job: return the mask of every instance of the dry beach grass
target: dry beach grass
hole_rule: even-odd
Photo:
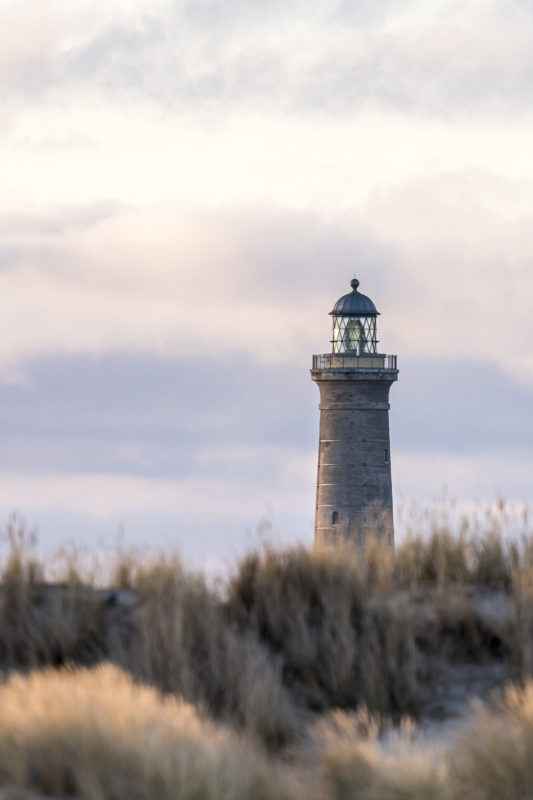
[[[0,689],[0,779],[6,785],[34,788],[46,795],[115,800],[142,798],[228,800],[253,797],[259,800],[283,800],[295,797],[297,778],[279,763],[274,771],[267,756],[242,737],[201,717],[192,705],[172,696],[163,697],[152,688],[135,684],[130,676],[112,665],[102,665],[92,670],[82,669],[47,670],[26,676],[12,675]]]
[[[533,540],[525,526],[512,537],[505,535],[506,506],[475,519],[436,517],[422,536],[412,531],[394,553],[372,541],[362,561],[348,552],[261,549],[237,562],[224,587],[214,588],[202,574],[188,572],[176,557],[139,558],[121,553],[109,568],[114,589],[98,588],[72,556],[61,567],[38,562],[24,528],[14,519],[7,528],[0,594],[0,656],[5,678],[0,688],[0,786],[50,795],[95,798],[304,798],[352,800],[533,798],[533,612]],[[469,726],[442,745],[434,735],[442,722],[466,713],[472,697],[490,698],[494,689],[506,694],[471,713]],[[435,747],[423,746],[424,731],[432,732]]]
[[[382,724],[366,712],[332,712],[311,724],[299,745],[284,757],[267,753],[257,742],[230,727],[213,723],[184,701],[135,683],[124,671],[108,664],[89,670],[85,668],[39,671],[27,676],[13,675],[0,687],[0,778],[6,800],[27,797],[26,790],[48,797],[74,797],[89,800],[131,800],[153,798],[180,800],[241,800],[301,800],[311,797],[323,800],[519,800],[533,796],[533,684],[529,683],[522,689],[510,688],[493,709],[478,705],[460,736],[446,747],[424,748],[409,725],[380,742]]]

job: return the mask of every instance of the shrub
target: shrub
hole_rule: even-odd
[[[140,604],[135,613],[134,625],[128,636],[120,642],[120,634],[127,630],[120,619],[110,656],[138,678],[168,692],[173,692],[204,708],[214,716],[244,726],[270,746],[277,747],[294,738],[299,724],[298,717],[281,682],[280,670],[272,656],[251,632],[239,633],[234,625],[230,624],[219,596],[208,588],[202,576],[186,573],[177,559],[156,560],[133,576],[131,586],[140,597]]]
[[[311,735],[311,748],[307,756],[317,773],[319,789],[327,800],[437,800],[444,799],[444,789],[446,777],[446,764],[437,765],[427,753],[412,747],[407,730],[394,735],[385,748],[379,741],[379,724],[364,709],[356,714],[333,712],[318,722]]]
[[[112,665],[103,665],[93,670],[79,669],[47,670],[24,677],[14,675],[0,687],[0,783],[28,787],[49,795],[78,797],[88,800],[199,800],[250,800],[297,800],[300,796],[297,780],[279,762],[274,770],[267,757],[235,734],[200,717],[193,707],[178,698],[160,696],[153,688],[136,685],[130,676]]]
[[[353,708],[363,702],[374,710],[386,713],[403,713],[416,710],[419,669],[411,614],[405,603],[372,593],[368,589],[369,573],[354,553],[343,551],[310,552],[301,547],[280,552],[269,550],[247,556],[240,564],[229,585],[227,606],[230,619],[240,625],[242,631],[252,630],[262,643],[280,659],[285,683],[299,703],[316,711],[334,707]]]
[[[507,689],[494,710],[478,703],[474,711],[472,723],[453,746],[451,784],[453,797],[459,800],[491,800],[498,797],[507,800],[522,800],[533,795],[533,683],[528,682],[523,689],[512,687]]]

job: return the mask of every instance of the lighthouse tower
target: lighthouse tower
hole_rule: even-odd
[[[315,548],[352,544],[364,548],[368,536],[378,536],[393,545],[393,517],[389,423],[389,389],[398,378],[397,357],[377,353],[377,332],[376,323],[379,313],[371,300],[358,291],[359,281],[351,280],[352,291],[339,299],[330,313],[333,321],[332,352],[324,355],[314,355],[311,376],[320,389],[320,425],[315,528]]]

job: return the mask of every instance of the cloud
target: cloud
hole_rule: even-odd
[[[241,353],[263,362],[290,362],[310,356],[314,339],[329,341],[329,308],[335,300],[333,284],[343,290],[355,262],[374,265],[377,275],[386,273],[387,265],[383,247],[364,236],[325,224],[314,215],[284,213],[271,209],[193,212],[182,208],[120,209],[105,204],[56,214],[9,219],[11,229],[4,237],[0,253],[0,305],[11,334],[0,346],[0,355],[5,365],[34,354],[81,352],[158,352],[165,355]],[[322,317],[322,338],[315,333],[317,313]]]
[[[294,480],[294,466],[289,460],[276,483],[247,485],[230,477],[170,479],[115,474],[55,473],[56,474],[0,472],[0,513],[6,520],[13,511],[18,511],[30,527],[38,527],[40,544],[45,551],[53,552],[70,540],[87,545],[93,550],[99,546],[108,549],[116,542],[118,533],[123,530],[126,546],[141,545],[156,549],[177,550],[189,557],[231,558],[238,550],[248,549],[258,543],[253,534],[258,525],[268,529],[270,539],[279,543],[312,542],[314,488],[308,474],[306,482]],[[275,506],[270,503],[269,493],[275,497]]]
[[[42,210],[31,212],[19,213],[0,211],[0,233],[3,237],[11,239],[19,239],[19,237],[56,236],[66,234],[72,231],[86,230],[115,215],[121,210],[120,205],[114,201],[101,201],[75,206],[52,207]]]
[[[6,85],[15,93],[62,91],[69,98],[99,94],[102,99],[143,100],[187,114],[216,110],[223,114],[236,107],[345,115],[375,108],[440,117],[526,113],[531,100],[533,57],[530,45],[533,20],[525,5],[469,2],[463,4],[433,3],[429,11],[421,3],[377,2],[273,2],[235,2],[230,5],[216,0],[162,3],[150,11],[144,3],[132,13],[121,9],[111,16],[102,5],[94,4],[91,15],[84,7],[79,19],[90,16],[86,34],[67,6],[57,11],[52,23],[41,24],[36,4],[24,4],[25,12],[5,18],[7,48],[3,67]]]
[[[318,440],[318,395],[305,366],[259,365],[248,359],[167,359],[109,356],[101,359],[73,357],[29,362],[22,366],[23,380],[0,387],[0,447],[5,457],[0,476],[0,516],[15,510],[40,527],[45,546],[56,546],[73,534],[90,543],[102,535],[108,542],[124,524],[128,543],[156,542],[196,555],[208,552],[218,557],[251,543],[245,536],[267,514],[279,541],[311,540]],[[531,391],[508,378],[496,365],[484,362],[409,360],[400,361],[400,379],[391,392],[391,418],[393,481],[397,506],[405,499],[439,499],[445,486],[452,497],[493,501],[499,491],[515,502],[529,497],[532,465],[530,424]]]
[[[533,389],[510,376],[494,362],[450,357],[446,359],[434,358],[416,359],[405,355],[399,359],[400,379],[391,392],[391,425],[393,445],[397,451],[460,456],[472,456],[478,459],[486,452],[489,458],[509,458],[510,453],[522,453],[522,457],[528,457],[533,450],[533,430],[530,424],[530,410],[533,404]],[[455,477],[452,472],[447,480]]]
[[[0,510],[26,510],[51,539],[68,528],[112,532],[122,522],[138,536],[160,524],[169,542],[176,535],[191,548],[221,550],[255,524],[271,502],[282,536],[311,537],[318,423],[317,393],[309,378],[310,356],[330,349],[330,309],[355,273],[378,307],[380,348],[399,355],[400,381],[391,392],[394,482],[407,496],[436,494],[445,482],[455,491],[492,496],[496,489],[522,496],[528,490],[531,398],[533,162],[529,158],[533,18],[525,3],[381,2],[162,0],[57,1],[45,20],[41,4],[22,0],[0,11],[0,84],[4,89],[0,206],[0,312],[4,334],[0,342],[0,445],[6,456],[0,479]]]
[[[373,24],[381,24],[393,13],[403,8],[404,11],[413,5],[412,0],[403,3],[398,0],[360,0],[332,0],[328,3],[318,0],[236,0],[230,8],[223,0],[175,0],[172,5],[176,13],[189,21],[201,31],[207,28],[247,30],[251,25],[274,26],[279,30],[292,19],[299,18],[302,27],[319,24],[342,25],[352,23],[370,28]]]
[[[305,362],[298,371],[286,365],[261,365],[245,357],[163,358],[144,356],[107,355],[98,358],[83,356],[33,360],[22,365],[20,373],[24,380],[7,381],[0,388],[3,416],[0,425],[0,447],[8,453],[11,469],[37,469],[49,471],[124,473],[156,477],[181,478],[199,473],[206,477],[222,470],[227,476],[237,474],[244,483],[261,478],[273,479],[284,459],[306,449],[315,427],[316,399]],[[290,400],[278,390],[281,384],[290,394]]]
[[[529,310],[533,287],[531,218],[533,213],[530,182],[507,181],[486,171],[466,170],[412,182],[374,199],[367,209],[370,231],[388,246],[390,259],[396,265],[384,290],[382,303],[387,306],[387,318],[382,320],[399,352],[451,359],[487,359],[495,361],[507,372],[524,381],[531,381],[533,372],[528,343],[533,335],[532,319]]]
[[[180,12],[166,20],[150,20],[137,27],[111,30],[73,56],[72,68],[79,78],[86,76],[107,87],[137,89],[175,104],[262,102],[305,111],[348,113],[371,106],[447,117],[452,112],[493,114],[528,107],[531,96],[533,58],[530,47],[531,21],[518,9],[510,13],[483,13],[476,4],[469,4],[469,12],[455,20],[454,15],[436,12],[434,17],[401,25],[402,13],[409,18],[409,9],[395,10],[396,25],[389,25],[383,3],[365,18],[381,23],[370,29],[363,25],[367,4],[351,4],[325,13],[325,4],[316,4],[302,13],[295,2],[283,8],[269,4],[241,4],[249,13],[239,15],[239,7],[231,9],[231,17],[219,3],[210,3],[183,16]],[[354,17],[354,6],[364,11]],[[202,26],[189,26],[200,19]]]
[[[318,428],[318,394],[309,377],[309,358],[298,364],[261,364],[250,357],[224,356],[165,358],[132,355],[76,356],[36,359],[22,364],[17,381],[7,380],[0,388],[1,403],[0,444],[11,469],[137,475],[168,479],[232,477],[244,484],[274,482],[289,460],[315,457]],[[400,355],[400,381],[391,389],[391,425],[393,450],[424,454],[478,455],[484,453],[531,452],[533,444],[529,421],[533,390],[512,379],[493,362],[453,359],[415,359]]]
[[[51,79],[49,68],[53,62],[54,48],[59,34],[56,18],[50,12],[50,7],[36,0],[27,0],[21,4],[0,8],[0,84],[3,88],[11,85],[20,86],[33,90],[37,84]]]
[[[462,502],[475,503],[493,503],[501,496],[514,503],[531,503],[531,477],[533,465],[531,455],[523,450],[515,451],[511,449],[504,453],[487,451],[479,455],[442,453],[424,454],[400,452],[392,453],[393,486],[395,502],[399,509],[404,502],[421,501],[430,506],[441,502],[446,497]]]
[[[203,490],[210,499],[202,529],[207,530],[217,515],[244,530],[258,519],[267,500],[273,505],[281,531],[290,536],[291,524],[301,530],[312,515],[318,435],[318,394],[310,379],[307,365],[258,364],[248,358],[166,358],[122,356],[78,357],[32,360],[21,367],[24,379],[1,386],[0,448],[6,455],[0,482],[0,509],[17,509],[28,515],[64,511],[110,518],[168,514],[186,529],[191,524]],[[532,443],[529,420],[533,392],[510,378],[492,362],[399,359],[400,360],[400,379],[391,392],[391,433],[394,483],[398,497],[436,497],[445,484],[453,494],[492,499],[498,489],[518,500],[528,495]],[[61,494],[61,480],[71,488]]]
[[[365,208],[330,222],[316,214],[262,207],[207,210],[171,206],[137,209],[106,203],[0,218],[4,231],[0,254],[0,309],[9,336],[0,341],[0,358],[5,368],[31,356],[76,353],[129,353],[212,358],[214,353],[244,357],[263,364],[306,364],[312,353],[329,350],[330,324],[328,313],[338,296],[349,291],[348,281],[356,271],[363,291],[372,296],[382,314],[379,320],[380,347],[403,356],[492,361],[525,383],[533,379],[531,300],[533,293],[533,271],[531,267],[533,203],[529,183],[506,181],[483,172],[467,171],[411,183],[373,198]]]

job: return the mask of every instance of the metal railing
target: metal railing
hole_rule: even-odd
[[[377,354],[359,355],[336,354],[330,353],[329,354],[313,355],[313,369],[370,369],[374,370],[378,369],[393,370],[397,369],[397,355],[381,355]]]

